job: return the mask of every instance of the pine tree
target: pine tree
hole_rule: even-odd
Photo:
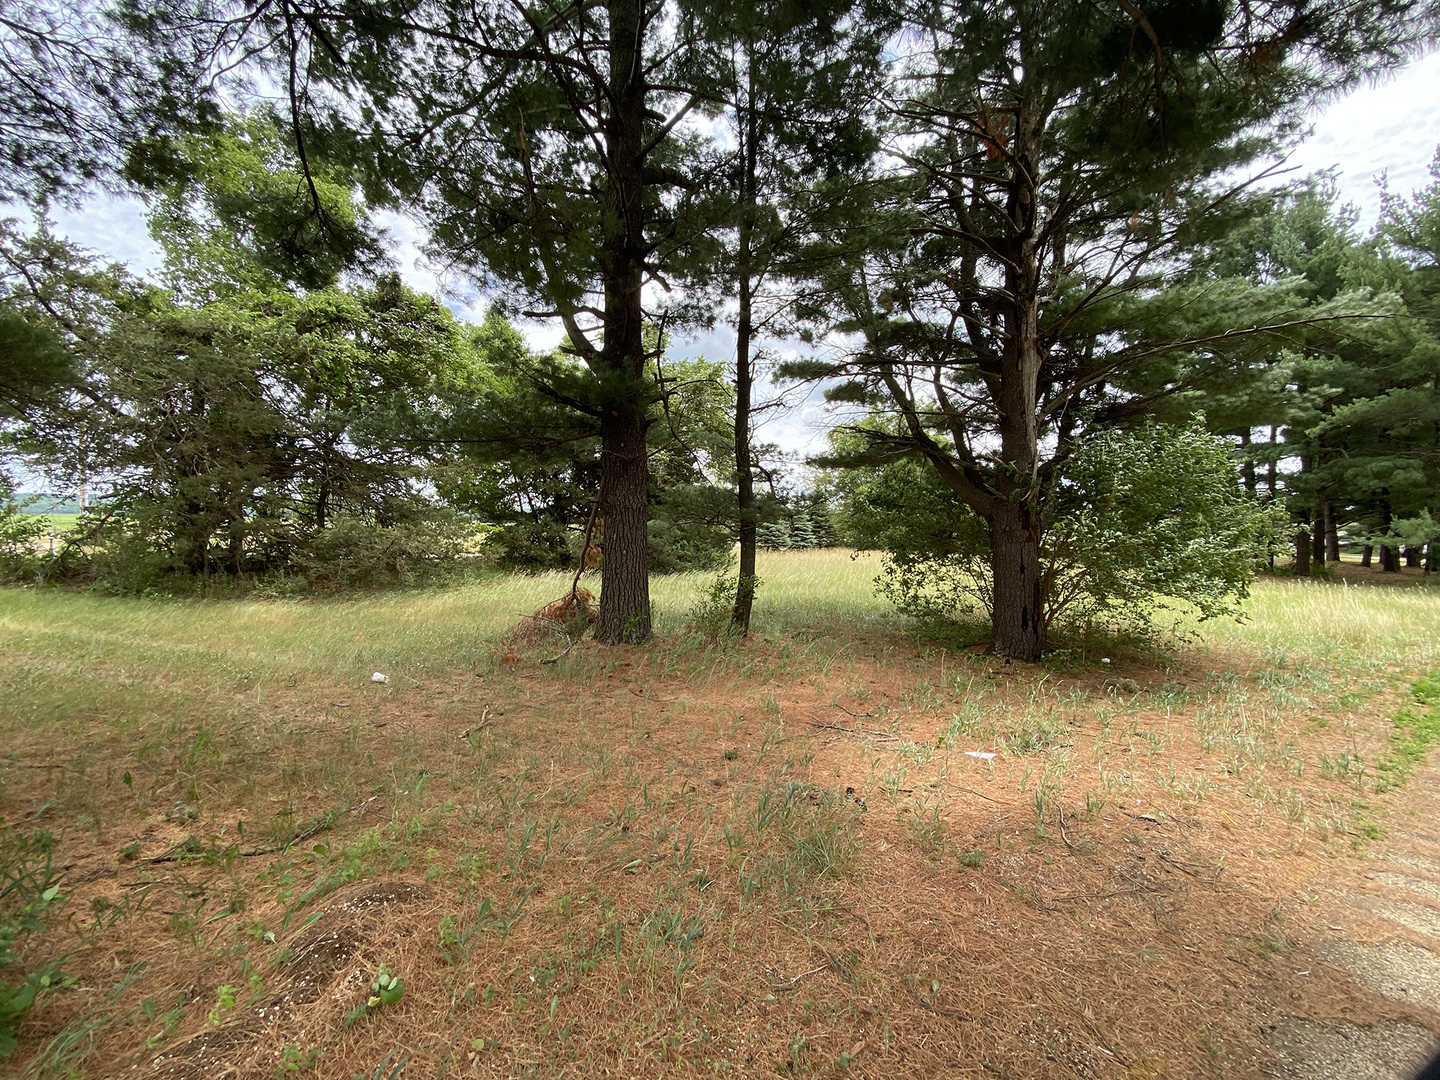
[[[918,452],[986,523],[993,599],[992,647],[1004,656],[1033,661],[1044,652],[1045,569],[1040,555],[1048,484],[1088,430],[1120,421],[1185,388],[1171,376],[1182,363],[1233,364],[1233,347],[1261,327],[1269,340],[1297,322],[1283,289],[1256,290],[1244,282],[1167,288],[1184,249],[1228,224],[1218,184],[1292,131],[1313,99],[1397,60],[1424,32],[1421,6],[1383,10],[1350,0],[1333,0],[1319,8],[1302,0],[1266,0],[1230,9],[1202,0],[1150,7],[948,0],[924,7],[889,104],[899,130],[891,148],[902,167],[874,184],[874,213],[839,237],[832,291],[844,312],[838,326],[864,340],[844,361],[791,364],[790,374],[846,379],[831,396],[887,409],[899,424],[868,431],[871,440]]]
[[[757,528],[757,542],[760,547],[767,550],[782,550],[791,547],[787,523],[771,522],[762,522]]]
[[[683,124],[708,98],[695,24],[668,5],[634,0],[526,5],[438,0],[400,7],[374,0],[340,6],[303,3],[234,6],[202,3],[193,7],[166,5],[147,21],[171,39],[209,40],[211,57],[245,56],[286,92],[290,126],[307,161],[328,154],[360,182],[370,200],[415,213],[429,229],[432,246],[482,285],[501,286],[508,301],[528,315],[558,322],[576,369],[593,383],[588,402],[571,403],[598,423],[602,450],[600,503],[606,531],[597,639],[609,644],[645,641],[652,633],[648,573],[646,430],[662,390],[650,375],[644,288],[647,280],[681,286],[712,256],[699,206],[708,184],[698,142]]]
[[[755,554],[760,511],[755,486],[752,404],[756,337],[789,329],[794,323],[793,293],[796,280],[809,277],[804,257],[806,242],[824,219],[834,216],[856,171],[863,170],[877,143],[871,103],[889,23],[860,10],[855,0],[832,0],[797,5],[786,0],[766,0],[760,3],[709,5],[701,18],[720,55],[714,86],[735,144],[725,216],[734,233],[722,279],[733,283],[736,298],[735,433],[739,554],[738,583],[731,621],[734,632],[748,633],[755,589]]]
[[[790,530],[791,546],[800,549],[808,549],[818,546],[818,540],[811,516],[809,508],[803,506],[792,516]]]

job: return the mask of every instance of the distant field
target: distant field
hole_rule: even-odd
[[[45,522],[48,530],[58,534],[71,531],[81,516],[77,513],[47,513],[43,514],[29,515],[40,519]]]
[[[1393,713],[1411,681],[1440,667],[1440,592],[1273,580],[1258,584],[1244,624],[1205,624],[1191,645],[1062,651],[1041,665],[1013,665],[919,636],[870,589],[878,559],[818,551],[762,553],[754,637],[718,640],[692,616],[710,580],[705,574],[655,580],[656,642],[616,649],[510,632],[569,586],[566,576],[492,576],[461,587],[328,600],[171,601],[28,589],[0,590],[0,808],[11,860],[19,837],[50,836],[65,898],[46,935],[25,945],[27,965],[50,956],[76,977],[75,989],[45,998],[20,1029],[15,1067],[38,1076],[93,1075],[382,1077],[402,1057],[404,1078],[701,1074],[853,1076],[1256,1076],[1267,1067],[1262,1032],[1281,995],[1292,1012],[1314,992],[1316,1012],[1350,1009],[1305,950],[1322,927],[1307,898],[1362,861],[1406,803],[1385,772]],[[405,993],[371,992],[384,967]]]

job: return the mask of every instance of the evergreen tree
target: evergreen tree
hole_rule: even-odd
[[[1088,428],[1117,423],[1184,389],[1168,374],[1183,366],[1234,365],[1234,346],[1260,330],[1269,342],[1297,323],[1284,289],[1257,290],[1242,282],[1165,289],[1184,250],[1226,225],[1225,176],[1290,135],[1310,101],[1401,57],[1427,29],[1420,5],[1381,8],[1343,0],[1317,7],[1297,0],[1266,0],[1229,9],[1206,2],[1106,9],[1087,4],[945,0],[914,9],[915,46],[900,63],[890,107],[897,129],[889,149],[902,167],[874,187],[875,211],[867,228],[849,229],[830,285],[844,312],[840,327],[862,337],[863,345],[841,362],[791,365],[792,375],[846,378],[831,396],[888,408],[899,425],[866,430],[872,440],[921,454],[952,492],[984,520],[993,591],[992,647],[1001,655],[1033,660],[1043,653],[1046,576],[1041,550],[1050,482]]]
[[[783,0],[760,3],[711,5],[700,18],[716,53],[714,89],[735,148],[726,170],[728,192],[722,219],[734,230],[721,280],[734,285],[736,305],[736,400],[734,456],[737,482],[739,566],[731,630],[743,634],[749,630],[756,581],[755,556],[761,509],[755,483],[757,456],[752,441],[756,338],[795,327],[794,291],[804,289],[811,272],[805,261],[808,240],[845,204],[854,174],[865,168],[877,145],[872,92],[880,76],[879,54],[892,25],[851,0],[798,4]]]
[[[544,3],[538,6],[426,0],[399,9],[391,3],[173,6],[153,20],[172,35],[212,40],[211,56],[241,55],[262,64],[287,94],[292,129],[307,159],[322,152],[353,167],[371,200],[401,207],[421,218],[446,262],[503,291],[527,315],[559,321],[576,368],[592,382],[602,449],[601,511],[607,532],[597,639],[607,643],[644,641],[651,632],[648,574],[646,432],[660,391],[650,377],[643,289],[649,281],[669,291],[710,258],[704,231],[693,222],[696,193],[705,193],[704,163],[697,160],[698,138],[682,123],[706,101],[692,22],[664,4],[617,0],[594,4]]]
[[[759,524],[757,531],[757,542],[759,547],[768,550],[782,550],[791,547],[787,523],[772,521],[766,521]]]
[[[830,508],[825,501],[815,501],[809,507],[810,520],[816,540],[816,546],[828,548],[838,546],[840,542],[839,536]]]
[[[818,538],[812,521],[809,507],[802,506],[791,516],[790,527],[790,546],[795,548],[806,549],[818,546]]]
[[[212,153],[197,153],[185,196],[163,195],[151,219],[167,254],[168,290],[144,284],[115,267],[103,267],[44,232],[28,238],[6,233],[7,263],[0,313],[34,326],[64,351],[76,375],[40,406],[27,410],[11,434],[25,456],[63,488],[103,488],[110,512],[123,510],[127,538],[177,572],[198,574],[293,568],[341,520],[386,529],[427,512],[425,436],[444,392],[472,377],[470,357],[452,315],[440,305],[384,276],[372,286],[342,290],[334,284],[342,264],[277,256],[264,231],[235,230],[247,203],[267,204],[269,194],[233,193],[237,172],[284,189],[286,177],[278,162],[252,172],[254,146],[220,136]],[[336,218],[360,219],[343,187],[326,187]],[[214,212],[225,197],[233,214],[227,220]],[[188,228],[178,221],[181,201],[191,214]]]
[[[466,388],[437,437],[459,451],[444,469],[438,488],[448,503],[479,519],[502,526],[495,539],[503,565],[527,569],[573,568],[599,493],[601,474],[599,402],[586,398],[593,386],[563,355],[530,355],[517,333],[493,310],[472,337],[488,379],[482,387]],[[656,573],[715,567],[730,549],[728,493],[706,478],[722,470],[730,438],[730,396],[718,366],[699,360],[662,365],[671,388],[663,404],[656,403],[647,432],[650,565]],[[598,517],[599,530],[609,531],[602,515]],[[596,545],[609,553],[606,539]]]
[[[137,5],[122,13],[116,6],[54,2],[50,0],[9,0],[0,7],[0,200],[20,200],[41,208],[57,199],[75,200],[92,183],[117,186],[134,146],[147,136],[209,130],[219,118],[211,85],[196,75],[191,42],[170,37],[153,25],[142,31],[150,16]]]

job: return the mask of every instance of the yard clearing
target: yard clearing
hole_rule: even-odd
[[[1401,787],[1389,784],[1393,721],[1416,681],[1440,668],[1440,590],[1276,581],[1257,586],[1247,624],[1205,626],[1198,642],[1168,651],[1059,652],[1043,665],[1014,665],[916,637],[868,589],[877,564],[838,552],[762,553],[754,638],[715,642],[686,627],[706,578],[657,579],[657,643],[638,649],[581,644],[551,665],[564,641],[504,645],[507,630],[569,586],[565,577],[496,578],[454,589],[327,601],[172,601],[14,590],[0,592],[0,806],[7,837],[49,835],[65,901],[46,932],[21,939],[26,967],[60,957],[74,985],[42,999],[19,1029],[20,1050],[5,1066],[32,1077],[639,1077],[696,1072],[743,1076],[1254,1077],[1294,1068],[1322,1074],[1303,1054],[1339,1030],[1386,1048],[1440,1036],[1440,999],[1424,993],[1425,958],[1440,949],[1440,836],[1433,836],[1439,773],[1422,760]],[[1421,965],[1351,976],[1381,955]]]

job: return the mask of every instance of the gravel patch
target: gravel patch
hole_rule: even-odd
[[[1411,1080],[1440,1045],[1424,1029],[1403,1023],[1381,1023],[1368,1028],[1344,1023],[1322,1023],[1285,1017],[1270,1033],[1267,1039],[1277,1055],[1277,1073],[1283,1077],[1310,1080]]]
[[[1319,958],[1347,970],[1363,985],[1386,997],[1440,1012],[1440,957],[1423,947],[1403,942],[1391,942],[1379,945],[1366,945],[1344,941],[1333,941],[1320,944],[1315,951]]]

